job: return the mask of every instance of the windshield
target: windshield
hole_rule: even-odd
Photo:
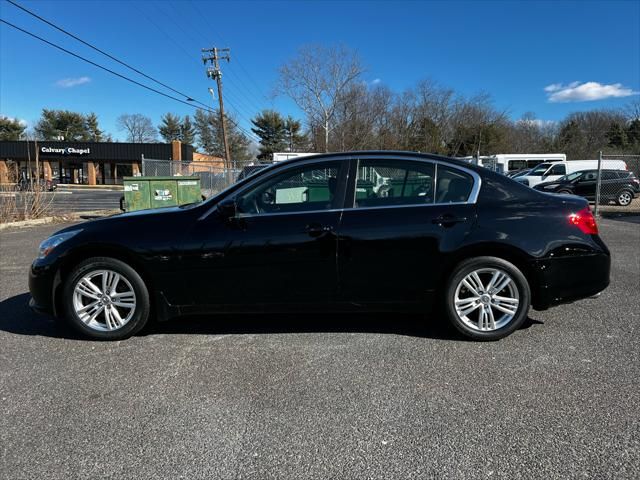
[[[548,163],[544,163],[539,165],[532,170],[527,174],[530,176],[542,176],[552,165]]]
[[[572,181],[576,179],[581,176],[583,172],[575,172],[561,177],[556,181]]]

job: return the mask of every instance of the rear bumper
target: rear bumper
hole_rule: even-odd
[[[533,309],[542,310],[558,305],[596,296],[606,289],[610,281],[610,256],[608,252],[591,253],[550,258],[535,261],[533,267],[538,278],[537,287],[533,292]]]

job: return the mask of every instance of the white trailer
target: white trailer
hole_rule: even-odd
[[[312,152],[274,152],[272,155],[272,159],[273,163],[275,163],[291,159],[292,158],[308,156],[317,154]]]
[[[542,163],[548,163],[562,161],[566,161],[566,154],[558,153],[551,153],[547,154],[498,154],[490,156],[480,157],[482,166],[489,168],[494,171],[505,173],[529,168],[533,168]]]

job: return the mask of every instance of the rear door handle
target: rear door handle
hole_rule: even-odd
[[[443,226],[449,226],[453,225],[457,223],[462,223],[467,221],[467,217],[463,217],[455,216],[451,214],[443,214],[433,219],[431,223]]]
[[[312,237],[318,237],[322,235],[333,231],[333,227],[327,225],[323,225],[315,223],[314,224],[310,224],[305,227],[305,231]]]

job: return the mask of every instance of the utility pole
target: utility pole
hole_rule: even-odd
[[[230,153],[227,135],[226,122],[224,111],[224,107],[222,87],[222,73],[219,64],[219,60],[225,60],[230,61],[230,48],[224,48],[220,49],[218,48],[214,47],[209,49],[202,49],[203,57],[203,63],[206,65],[208,61],[212,65],[207,68],[207,77],[211,78],[216,80],[218,92],[220,117],[223,134],[223,140],[225,152],[225,168],[231,168],[231,162]]]

